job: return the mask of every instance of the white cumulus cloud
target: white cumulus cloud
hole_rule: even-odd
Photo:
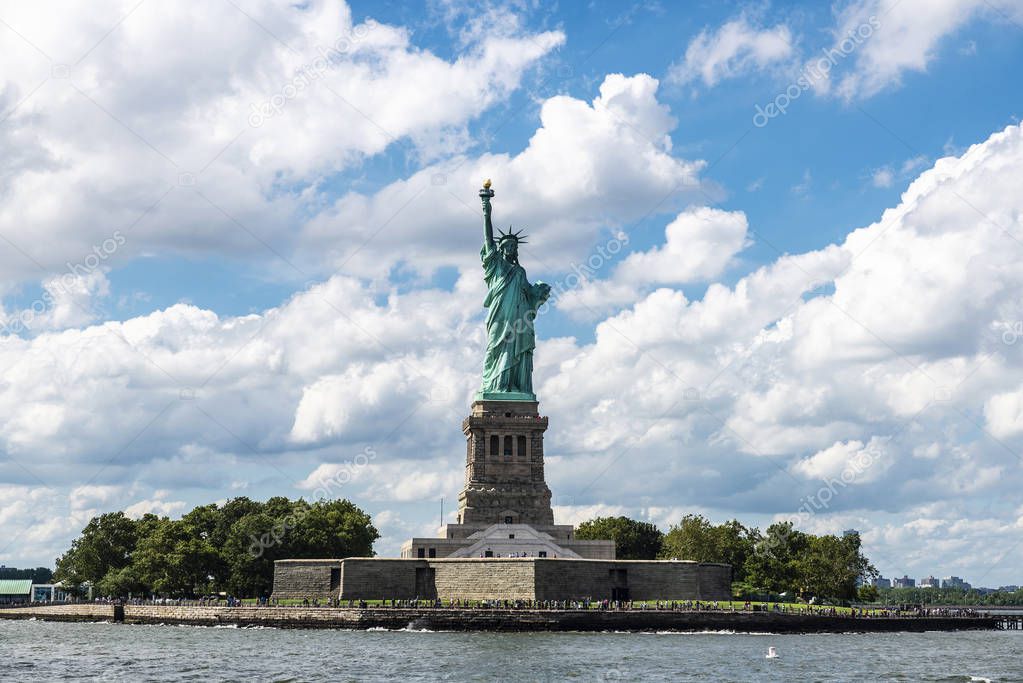
[[[788,60],[794,53],[791,30],[784,23],[765,29],[756,25],[743,15],[724,24],[713,31],[703,30],[689,43],[682,62],[671,66],[669,73],[669,81],[684,84],[700,79],[709,88],[723,80],[732,78]]]

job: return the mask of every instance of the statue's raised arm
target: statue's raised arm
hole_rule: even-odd
[[[496,247],[493,234],[493,229],[491,217],[492,211],[491,199],[494,195],[494,191],[491,188],[491,182],[488,178],[484,183],[483,189],[480,190],[479,195],[482,201],[484,217],[484,243],[488,250],[492,250]]]

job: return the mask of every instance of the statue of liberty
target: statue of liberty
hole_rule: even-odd
[[[518,245],[524,243],[522,232],[502,232],[495,241],[491,217],[491,199],[494,195],[488,179],[479,194],[483,203],[484,223],[484,242],[481,253],[484,276],[488,289],[484,304],[489,310],[486,321],[488,339],[481,387],[476,399],[536,401],[532,386],[533,352],[535,345],[534,321],[537,310],[547,299],[550,293],[550,286],[539,281],[531,285],[523,268],[518,262]]]

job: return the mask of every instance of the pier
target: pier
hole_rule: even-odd
[[[1023,615],[1011,615],[991,614],[990,617],[994,619],[998,620],[998,628],[1001,630],[1012,630],[1014,631],[1023,630]]]

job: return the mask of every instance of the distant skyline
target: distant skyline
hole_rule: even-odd
[[[959,577],[955,575],[938,576],[930,575],[922,577],[909,577],[905,576],[899,577],[898,576],[884,575],[883,573],[876,578],[883,580],[893,581],[897,579],[901,579],[910,578],[914,580],[919,588],[921,582],[929,578],[933,578],[939,582],[942,583],[948,579],[958,579],[970,585],[971,588],[989,590],[1000,590],[1004,588],[1018,587],[1021,584],[1007,584],[987,586],[988,585],[975,585],[965,577]]]
[[[441,497],[451,521],[465,466],[461,420],[480,381],[483,342],[480,183],[493,179],[495,225],[529,233],[519,257],[531,279],[549,282],[556,296],[537,321],[535,388],[549,423],[546,471],[560,524],[620,513],[668,527],[689,512],[761,527],[787,519],[811,533],[859,529],[865,553],[885,575],[923,576],[937,566],[984,586],[1016,583],[1023,558],[1023,198],[1019,82],[1023,53],[1021,0],[857,0],[720,4],[508,3],[467,8],[452,2],[165,3],[105,0],[86,4],[8,3],[0,8],[0,304],[0,563],[49,567],[92,516],[111,510],[176,516],[197,505],[237,497],[344,495],[371,513],[382,535],[377,552],[395,557],[402,539],[435,533]]]

